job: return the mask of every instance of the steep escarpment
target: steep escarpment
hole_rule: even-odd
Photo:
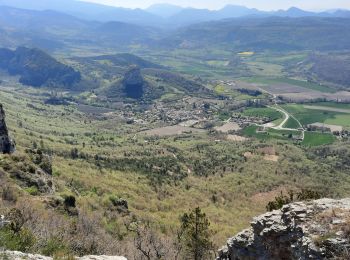
[[[141,74],[141,72],[140,68],[136,66],[132,66],[126,73],[122,82],[123,88],[126,95],[130,98],[134,98],[136,99],[141,98],[144,93],[144,86],[145,82]]]
[[[0,68],[8,71],[12,75],[19,75],[20,77],[19,81],[23,84],[38,87],[46,86],[49,87],[58,87],[71,88],[82,79],[79,72],[68,66],[59,62],[48,54],[38,49],[31,49],[24,47],[19,47],[14,51],[7,49],[0,49]]]
[[[227,241],[227,245],[220,250],[218,260],[278,259],[349,259],[350,239],[350,199],[337,200],[327,199],[321,199],[316,201],[306,202],[297,202],[284,206],[281,210],[277,210],[267,213],[255,218],[251,223],[251,227],[231,238]]]
[[[9,136],[8,130],[5,119],[5,113],[2,104],[0,104],[0,152],[8,154],[14,152],[15,148],[15,144],[14,142]]]

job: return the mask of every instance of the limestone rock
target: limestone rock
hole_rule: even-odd
[[[332,258],[349,259],[350,245],[350,199],[337,200],[327,199],[323,199],[309,202],[297,202],[285,206],[280,210],[273,211],[254,218],[249,229],[243,231],[228,240],[226,246],[219,250],[219,255],[218,260],[250,260],[257,259],[261,260],[288,259],[327,259]]]
[[[145,83],[143,77],[142,77],[140,68],[136,66],[132,66],[126,73],[125,75],[122,83],[124,88],[125,94],[130,98],[138,99],[142,97],[144,93],[144,85]]]
[[[0,215],[0,228],[4,227],[5,226],[11,224],[9,223],[11,222],[6,220],[4,215]]]
[[[26,254],[21,252],[13,251],[6,251],[4,252],[0,252],[0,258],[3,257],[3,259],[16,260],[52,260],[52,258],[50,257],[46,257],[41,255],[33,254]]]
[[[10,139],[9,135],[8,130],[5,119],[5,113],[2,104],[0,104],[0,152],[3,153],[13,153],[15,150],[15,143]]]

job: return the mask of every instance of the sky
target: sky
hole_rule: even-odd
[[[114,6],[132,8],[146,8],[151,5],[157,3],[162,3],[166,2],[171,4],[178,5],[185,7],[205,8],[212,9],[219,9],[224,6],[228,4],[238,5],[242,5],[253,8],[253,7],[262,10],[268,10],[287,9],[293,6],[301,8],[307,10],[317,11],[333,9],[340,8],[346,9],[350,9],[350,0],[214,0],[146,0],[83,0],[81,1],[92,2]]]

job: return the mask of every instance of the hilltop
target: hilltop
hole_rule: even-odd
[[[80,73],[74,70],[74,69],[59,62],[44,52],[38,49],[31,49],[23,47],[19,47],[14,51],[7,49],[0,49],[0,67],[8,71],[12,75],[20,75],[19,82],[25,85],[28,85],[36,87],[40,87],[44,86],[68,88],[69,89],[73,88],[75,84],[80,82],[81,78]]]

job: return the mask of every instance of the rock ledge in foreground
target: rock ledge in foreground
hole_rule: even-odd
[[[35,254],[26,254],[21,252],[13,251],[5,251],[1,252],[0,250],[0,259],[2,259],[2,257],[8,257],[4,259],[15,260],[53,260],[53,258]],[[116,256],[106,256],[103,255],[99,256],[89,256],[77,257],[76,260],[128,260],[124,257]]]
[[[341,200],[323,199],[307,202],[297,202],[284,206],[281,210],[277,210],[267,213],[255,218],[251,223],[251,227],[241,232],[227,241],[227,245],[220,250],[218,260],[250,260],[257,259],[261,260],[294,259],[302,260],[311,259],[350,259],[350,198]]]

